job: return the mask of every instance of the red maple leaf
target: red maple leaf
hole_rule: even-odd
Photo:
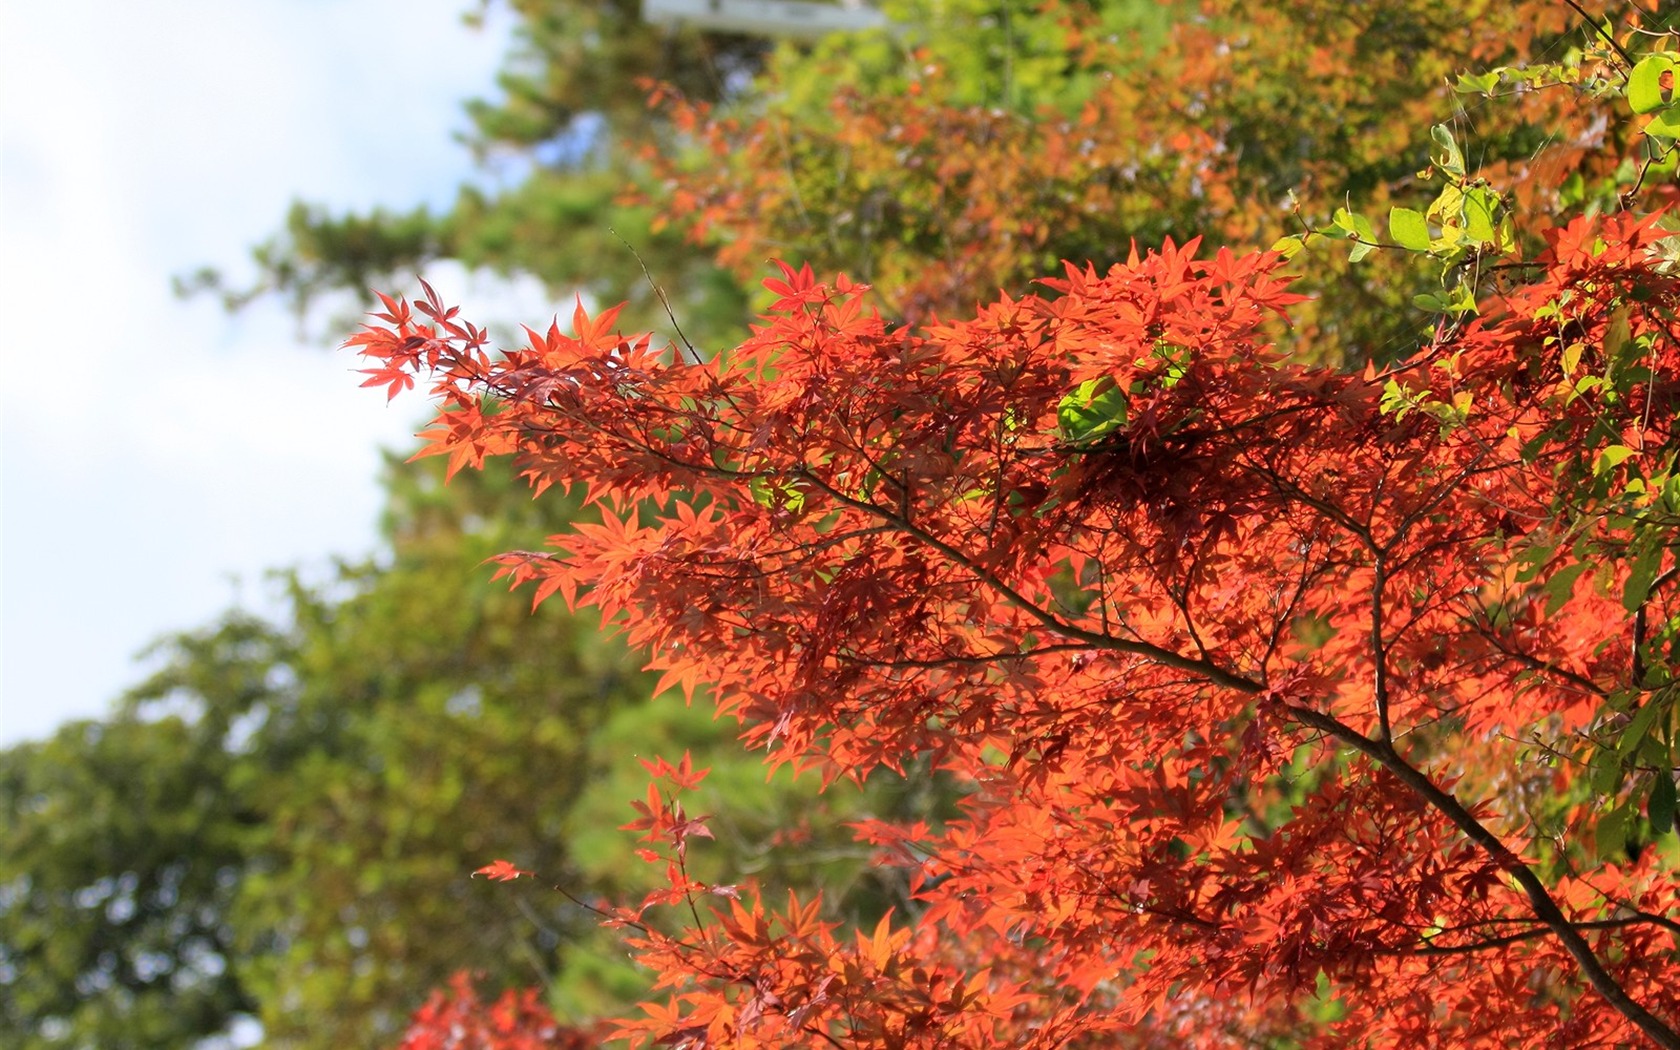
[[[524,876],[534,876],[533,872],[519,869],[510,862],[504,859],[499,859],[472,872],[474,877],[482,875],[494,881],[512,881]]]

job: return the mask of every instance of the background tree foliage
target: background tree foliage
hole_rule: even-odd
[[[20,1048],[189,1045],[224,1030],[234,1016],[256,1012],[258,1004],[234,961],[241,950],[229,914],[249,861],[245,836],[262,818],[229,784],[233,758],[179,720],[149,722],[123,717],[69,725],[48,741],[17,746],[0,755],[0,1024]],[[229,624],[228,631],[247,633],[254,647],[267,644],[259,627]]]
[[[549,894],[521,905],[466,877],[488,857],[505,855],[552,873],[584,901],[642,891],[650,883],[626,838],[611,831],[640,787],[636,757],[690,750],[724,767],[711,802],[730,815],[732,860],[774,882],[829,885],[838,905],[875,916],[902,890],[864,877],[865,852],[836,827],[850,816],[917,805],[914,784],[819,800],[784,776],[767,785],[757,764],[734,758],[728,731],[704,709],[650,700],[653,682],[622,644],[556,609],[531,616],[528,601],[490,582],[482,560],[510,546],[533,546],[575,516],[575,503],[535,503],[506,471],[444,485],[438,463],[390,465],[385,553],[314,585],[287,575],[292,616],[272,625],[240,615],[166,641],[167,666],[128,695],[110,720],[70,725],[50,740],[0,753],[0,1021],[28,1047],[148,1047],[190,1044],[247,1015],[259,1019],[270,1047],[387,1046],[428,993],[460,968],[478,971],[493,985],[552,985],[563,1013],[595,1017],[643,993],[647,979],[624,963],[583,906]],[[811,852],[770,854],[769,843],[807,828]]]
[[[1601,202],[1635,178],[1619,164],[1639,142],[1589,94],[1505,85],[1497,102],[1453,92],[1457,73],[1608,49],[1565,4],[1549,2],[1438,4],[1430,0],[1388,0],[1353,6],[1304,0],[1263,3],[900,2],[883,5],[905,30],[864,39],[831,38],[810,52],[778,50],[753,94],[727,100],[687,99],[673,86],[672,118],[698,145],[692,152],[645,151],[660,181],[645,200],[748,283],[769,257],[787,258],[869,282],[888,310],[908,320],[969,310],[1001,289],[1022,289],[1066,260],[1106,262],[1124,257],[1128,246],[1198,236],[1237,248],[1263,246],[1305,227],[1324,230],[1351,199],[1376,207],[1425,201],[1436,192],[1419,173],[1433,124],[1449,120],[1476,140],[1476,165],[1497,183],[1529,188],[1531,232],[1566,214],[1555,191],[1578,168]],[[1406,352],[1429,318],[1411,305],[1416,283],[1401,260],[1378,256],[1359,268],[1320,261],[1306,277],[1316,302],[1294,317],[1296,354],[1387,360]]]
[[[1456,74],[1608,47],[1569,6],[1547,0],[1443,6],[1430,0],[1385,0],[1356,7],[1305,0],[1160,4],[1141,0],[890,0],[882,6],[896,27],[798,45],[649,26],[614,5],[520,4],[519,46],[503,74],[504,98],[472,103],[474,149],[524,175],[499,192],[465,186],[450,211],[336,215],[299,203],[282,234],[257,250],[258,292],[278,291],[302,306],[327,289],[363,290],[440,258],[541,277],[560,297],[582,288],[601,302],[629,301],[628,325],[670,331],[633,248],[669,295],[686,333],[705,350],[740,336],[763,261],[783,256],[865,280],[905,319],[967,309],[1002,287],[1019,288],[1067,260],[1119,259],[1129,245],[1197,235],[1235,246],[1266,244],[1306,227],[1323,230],[1350,200],[1421,207],[1435,192],[1418,174],[1432,124],[1448,119],[1477,142],[1476,167],[1518,194],[1534,229],[1574,208],[1607,206],[1636,176],[1619,162],[1638,146],[1590,95],[1505,81],[1496,100],[1453,92]],[[1418,284],[1400,261],[1380,256],[1357,268],[1324,261],[1310,275],[1317,302],[1295,319],[1303,352],[1392,359],[1430,318],[1411,303]],[[649,110],[643,80],[660,84]]]

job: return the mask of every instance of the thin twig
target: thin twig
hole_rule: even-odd
[[[645,261],[633,245],[613,228],[609,226],[608,231],[619,240],[633,256],[642,270],[649,286],[656,296],[678,337],[689,352],[695,364],[703,363],[701,356],[683,331],[675,316],[669,299],[662,287],[654,279]]]

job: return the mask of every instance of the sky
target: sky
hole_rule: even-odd
[[[97,716],[147,671],[135,656],[158,636],[204,625],[234,605],[272,614],[280,606],[265,571],[287,565],[325,573],[333,556],[365,557],[376,545],[380,448],[404,448],[424,420],[425,404],[359,388],[354,357],[334,348],[343,335],[319,321],[308,334],[275,302],[228,316],[212,298],[176,299],[170,278],[208,264],[248,279],[248,248],[276,232],[294,198],[342,209],[448,203],[462,180],[493,182],[454,136],[467,128],[462,101],[494,94],[494,74],[509,43],[506,19],[475,30],[461,21],[473,0],[56,0],[44,4],[0,0],[0,502],[0,746],[45,735],[66,719]],[[546,320],[556,307],[535,283],[507,284],[444,265],[427,276],[474,320]]]

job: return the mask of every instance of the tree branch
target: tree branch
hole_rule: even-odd
[[[1605,968],[1574,923],[1567,918],[1534,871],[1518,857],[1453,795],[1439,787],[1417,768],[1407,763],[1390,744],[1370,739],[1328,714],[1287,702],[1281,706],[1296,722],[1318,729],[1377,762],[1455,824],[1517,882],[1527,896],[1535,916],[1557,937],[1593,988],[1618,1011],[1658,1045],[1669,1050],[1680,1050],[1680,1033],[1633,1000]]]
[[[1433,956],[1474,953],[1553,935],[1553,931],[1544,925],[1514,933],[1491,937],[1469,943],[1450,945],[1429,945],[1419,948],[1379,949],[1377,955]],[[1638,925],[1660,924],[1660,918],[1642,915],[1616,919],[1596,920],[1572,924],[1579,930],[1615,929]]]
[[[1028,599],[991,571],[980,567],[964,552],[901,516],[872,503],[854,498],[834,488],[808,470],[801,470],[797,475],[821,489],[835,500],[893,525],[910,538],[939,552],[1047,629],[1068,638],[1081,641],[1093,648],[1139,656],[1160,664],[1193,673],[1215,684],[1252,694],[1263,692],[1265,688],[1261,682],[1227,670],[1206,660],[1190,657],[1147,642],[1124,639],[1082,628],[1061,619]]]

